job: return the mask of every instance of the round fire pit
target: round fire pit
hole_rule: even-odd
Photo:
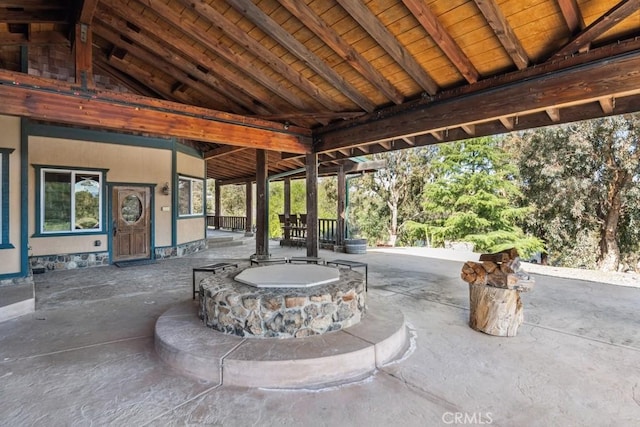
[[[364,275],[356,271],[316,265],[297,265],[285,264],[260,267],[248,268],[239,273],[233,272],[212,275],[200,283],[200,302],[199,315],[206,325],[219,331],[244,337],[279,338],[300,338],[340,330],[358,323],[366,311]]]

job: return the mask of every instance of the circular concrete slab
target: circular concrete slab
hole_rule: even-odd
[[[274,265],[245,269],[235,277],[236,281],[252,286],[263,288],[303,288],[332,283],[337,282],[340,277],[339,270],[335,268],[312,264],[297,265],[293,264],[276,264]]]
[[[295,340],[294,346],[291,339],[250,339],[233,336],[205,327],[196,314],[197,306],[190,301],[178,305],[167,311],[157,321],[155,331],[155,346],[160,358],[175,369],[196,378],[227,385],[272,388],[317,388],[360,380],[374,373],[376,369],[402,356],[409,347],[409,335],[402,313],[377,304],[370,304],[365,318],[355,326],[339,331]]]

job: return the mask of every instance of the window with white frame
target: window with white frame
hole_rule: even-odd
[[[102,199],[103,173],[98,171],[70,170],[63,169],[41,168],[40,173],[40,232],[44,234],[61,233],[80,233],[93,232],[102,230]]]
[[[204,211],[204,205],[203,201],[204,193],[204,180],[202,179],[180,176],[178,182],[178,212],[179,216],[192,216],[203,215]]]
[[[0,248],[9,248],[13,247],[9,242],[9,155],[14,149],[6,149],[0,148]]]

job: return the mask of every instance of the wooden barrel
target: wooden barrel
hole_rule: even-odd
[[[349,254],[365,254],[367,247],[367,239],[345,239],[345,252]]]

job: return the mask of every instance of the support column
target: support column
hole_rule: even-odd
[[[246,191],[245,189],[246,197],[246,217],[245,224],[246,222],[245,231],[245,237],[253,237],[252,224],[252,200],[253,196],[252,191],[252,181],[247,181],[246,184]]]
[[[86,89],[87,88],[91,89],[95,87],[94,83],[92,65],[92,33],[91,28],[88,24],[80,23],[75,25],[75,41],[74,45],[75,49],[76,79],[76,84]]]
[[[337,213],[336,236],[336,241],[334,251],[339,252],[344,252],[344,244],[346,225],[345,227],[346,217],[346,175],[344,171],[344,167],[340,166],[337,177]]]
[[[214,202],[214,228],[219,230],[220,226],[221,206],[221,186],[218,180],[216,180],[214,185],[215,189]]]
[[[307,252],[307,257],[317,257],[319,253],[318,224],[317,188],[318,186],[318,155],[315,153],[306,154],[306,196],[307,218],[307,230],[306,234]]]
[[[291,183],[290,178],[285,178],[284,181],[284,207],[283,207],[285,218],[290,218],[291,212]],[[284,236],[285,242],[289,242],[291,238],[291,231],[288,227],[284,229]]]
[[[256,152],[256,161],[257,165],[256,172],[256,191],[257,195],[256,210],[256,258],[261,259],[268,258],[268,212],[267,157],[265,150],[259,148]]]

